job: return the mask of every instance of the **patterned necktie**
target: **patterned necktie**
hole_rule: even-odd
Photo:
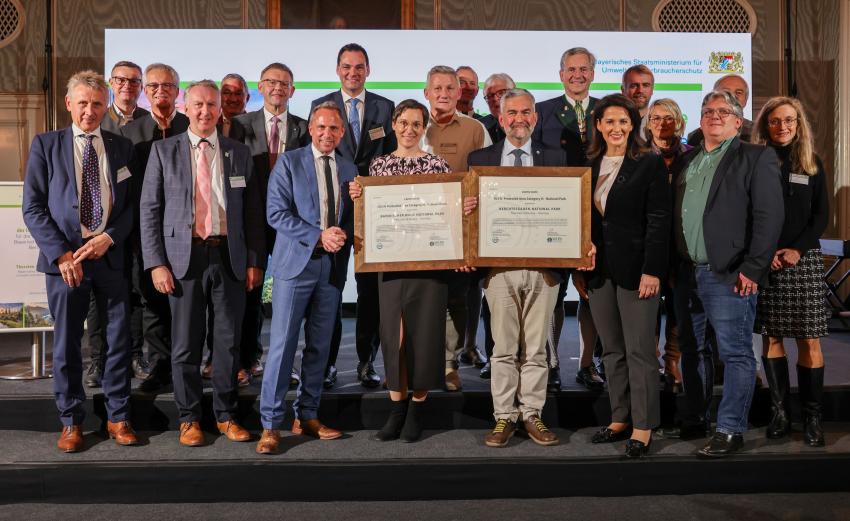
[[[273,116],[271,119],[271,126],[268,144],[269,154],[269,164],[270,168],[273,168],[276,162],[280,148],[280,140],[278,124],[279,124],[280,120],[278,116]]]
[[[90,231],[97,229],[101,223],[103,215],[103,209],[101,205],[101,189],[99,175],[99,163],[97,154],[93,146],[93,139],[97,136],[90,134],[82,136],[87,140],[83,150],[82,159],[82,173],[81,204],[80,213],[81,223]]]
[[[212,233],[212,223],[211,200],[212,193],[211,186],[211,174],[210,167],[207,161],[206,152],[209,146],[209,142],[205,140],[201,140],[197,146],[196,167],[195,196],[195,207],[194,230],[196,235],[204,239],[208,238]]]
[[[512,166],[519,167],[523,166],[522,159],[522,157],[524,153],[524,151],[520,149],[516,149],[509,153],[514,156],[514,165]]]
[[[352,132],[353,139],[356,149],[359,145],[360,133],[361,133],[359,112],[357,106],[360,100],[356,98],[351,98],[350,102],[351,106],[349,114],[349,121]]]
[[[581,139],[584,143],[585,139],[585,129],[586,123],[585,116],[585,112],[583,107],[581,101],[575,101],[574,105],[574,109],[576,113],[578,126],[579,128]]]
[[[336,206],[334,196],[334,186],[330,164],[330,156],[321,156],[321,158],[324,162],[323,168],[324,172],[325,184],[327,195],[327,223],[326,228],[336,226]]]

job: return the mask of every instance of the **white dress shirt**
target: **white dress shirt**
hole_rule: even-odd
[[[511,153],[518,148],[524,152],[521,157],[522,166],[527,167],[533,166],[533,161],[531,143],[531,139],[528,139],[524,145],[520,147],[516,147],[506,138],[504,142],[502,155],[501,166],[514,166],[516,156]]]
[[[607,202],[607,198],[624,160],[624,156],[603,156],[601,162],[599,176],[597,182],[597,186],[594,195],[594,202],[600,214],[604,215]]]
[[[277,153],[281,154],[285,152],[287,137],[287,121],[288,109],[277,116],[279,120],[277,124],[278,125],[279,139],[279,147]],[[266,142],[268,143],[270,139],[272,127],[272,119],[276,116],[264,108],[263,108],[266,133]],[[270,149],[269,153],[274,153]]]
[[[221,156],[219,148],[218,134],[216,130],[206,139],[209,143],[206,152],[206,159],[210,167],[212,196],[210,205],[212,216],[212,235],[227,235],[226,203]],[[198,156],[201,152],[199,145],[201,138],[190,130],[186,130],[191,146],[191,152],[190,162],[192,170],[192,185],[193,219],[195,204],[195,186],[197,175],[197,164]]]
[[[100,126],[90,133],[96,137],[91,141],[98,158],[101,199],[101,205],[103,212],[100,225],[95,230],[89,230],[81,223],[82,238],[86,239],[102,233],[110,214],[112,201],[110,173],[108,160],[101,133]],[[74,151],[74,164],[77,192],[78,209],[81,207],[82,187],[82,168],[83,152],[87,141],[85,137],[87,134],[75,124],[72,124]]]
[[[324,173],[324,160],[320,159],[324,155],[311,143],[311,147],[314,158],[319,197],[320,225],[322,230],[326,229],[331,226],[337,226],[336,222],[329,224],[327,212],[328,197]],[[340,206],[339,201],[339,186],[337,170],[337,166],[335,162],[335,153],[333,152],[327,156],[330,157],[329,163],[332,175],[334,198],[336,210],[336,218],[339,219],[339,210]]]

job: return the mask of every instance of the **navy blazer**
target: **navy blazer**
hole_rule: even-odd
[[[538,117],[538,122],[532,135],[532,139],[549,148],[561,148],[567,152],[568,166],[586,166],[587,162],[586,151],[586,146],[590,141],[592,133],[593,110],[598,99],[590,96],[588,106],[585,113],[585,140],[582,141],[576,113],[571,104],[567,104],[564,93],[558,97],[537,103],[535,107]]]
[[[83,246],[74,158],[73,132],[71,126],[61,130],[37,135],[31,144],[25,177],[22,209],[24,221],[40,250],[36,268],[41,273],[60,274],[56,262],[60,256],[69,251],[73,252]],[[128,165],[132,159],[133,147],[130,141],[110,132],[100,129],[110,171],[112,206],[104,230],[112,239],[114,244],[105,254],[106,263],[114,270],[123,270],[125,242],[132,228],[132,204],[129,191],[131,181],[128,177],[119,182],[117,178],[117,171]]]
[[[784,224],[784,202],[780,168],[775,151],[770,147],[745,143],[736,136],[731,143],[717,167],[709,192],[703,217],[703,232],[711,269],[730,285],[736,282],[739,272],[762,286],[767,286],[770,266]],[[702,148],[698,147],[686,153],[683,173]],[[676,196],[676,215],[681,215],[681,197]],[[680,175],[677,186],[678,191],[685,176]],[[677,234],[681,234],[681,230],[673,230]]]
[[[369,164],[376,157],[393,152],[397,147],[397,142],[392,126],[392,117],[395,107],[394,103],[388,99],[368,91],[365,92],[365,107],[361,108],[364,112],[359,142],[359,146],[355,147],[351,129],[346,118],[346,111],[341,91],[337,90],[313,101],[311,105],[311,111],[318,104],[329,101],[335,102],[342,112],[346,127],[346,131],[337,149],[338,153],[344,158],[356,164],[359,176],[369,176]],[[382,128],[384,136],[371,140],[369,130]]]
[[[268,190],[267,221],[277,232],[269,274],[285,280],[296,278],[301,274],[319,244],[321,232],[318,184],[312,147],[308,146],[284,153],[279,159],[272,172]],[[342,249],[334,255],[335,271],[334,284],[341,289],[345,283],[348,262],[353,236],[353,202],[349,196],[348,186],[358,173],[355,165],[336,152],[335,157],[339,186],[339,199],[337,217],[337,225],[345,231],[347,239]]]
[[[247,145],[253,158],[254,166],[254,174],[259,182],[263,208],[266,206],[266,201],[269,175],[272,169],[269,163],[269,153],[264,110],[262,108],[253,112],[237,116],[232,122],[231,126],[230,137]],[[310,141],[307,124],[305,120],[287,111],[285,146],[285,152],[308,145]],[[268,251],[274,250],[275,230],[266,224],[266,246]]]
[[[194,217],[193,212],[194,189],[191,163],[193,156],[188,134],[183,134],[153,143],[147,166],[140,205],[142,255],[145,270],[162,265],[169,266],[176,278],[185,278],[190,263]],[[231,266],[236,279],[244,281],[247,267],[265,268],[267,260],[259,185],[253,173],[253,162],[247,147],[240,142],[218,135],[219,149],[226,199],[227,241]],[[233,179],[244,177],[245,187],[233,187]]]
[[[589,275],[588,282],[589,287],[600,287],[606,278],[612,280],[616,285],[628,290],[638,290],[642,273],[664,279],[667,272],[669,257],[669,241],[672,205],[666,166],[661,157],[653,153],[647,153],[637,159],[632,159],[626,156],[607,196],[604,216],[599,213],[594,203],[591,209],[592,242],[597,246],[596,269]],[[601,162],[601,156],[592,163],[592,195],[596,190]]]

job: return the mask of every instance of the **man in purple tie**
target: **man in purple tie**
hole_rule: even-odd
[[[129,422],[130,367],[129,314],[129,286],[124,274],[125,242],[132,228],[132,202],[130,198],[130,172],[127,167],[134,149],[129,140],[101,129],[101,122],[107,110],[107,84],[101,76],[92,71],[83,71],[69,78],[65,102],[73,123],[69,128],[37,135],[30,148],[23,198],[23,217],[39,249],[37,268],[45,277],[49,308],[54,320],[53,368],[56,403],[63,428],[57,447],[65,453],[83,450],[82,424],[85,416],[81,340],[91,292],[104,311],[107,346],[102,386],[106,400],[108,434],[120,445],[137,445],[138,440]]]

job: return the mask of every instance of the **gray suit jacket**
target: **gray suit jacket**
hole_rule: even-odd
[[[183,134],[153,143],[145,175],[140,205],[142,254],[145,270],[162,265],[168,265],[177,279],[185,277],[190,263],[193,221],[193,207],[192,152],[188,134]],[[219,142],[226,197],[227,241],[232,269],[237,279],[244,280],[247,267],[265,268],[267,259],[263,226],[264,218],[257,179],[253,174],[253,164],[247,146],[219,135]],[[245,179],[245,188],[235,187],[233,181],[240,176]]]

